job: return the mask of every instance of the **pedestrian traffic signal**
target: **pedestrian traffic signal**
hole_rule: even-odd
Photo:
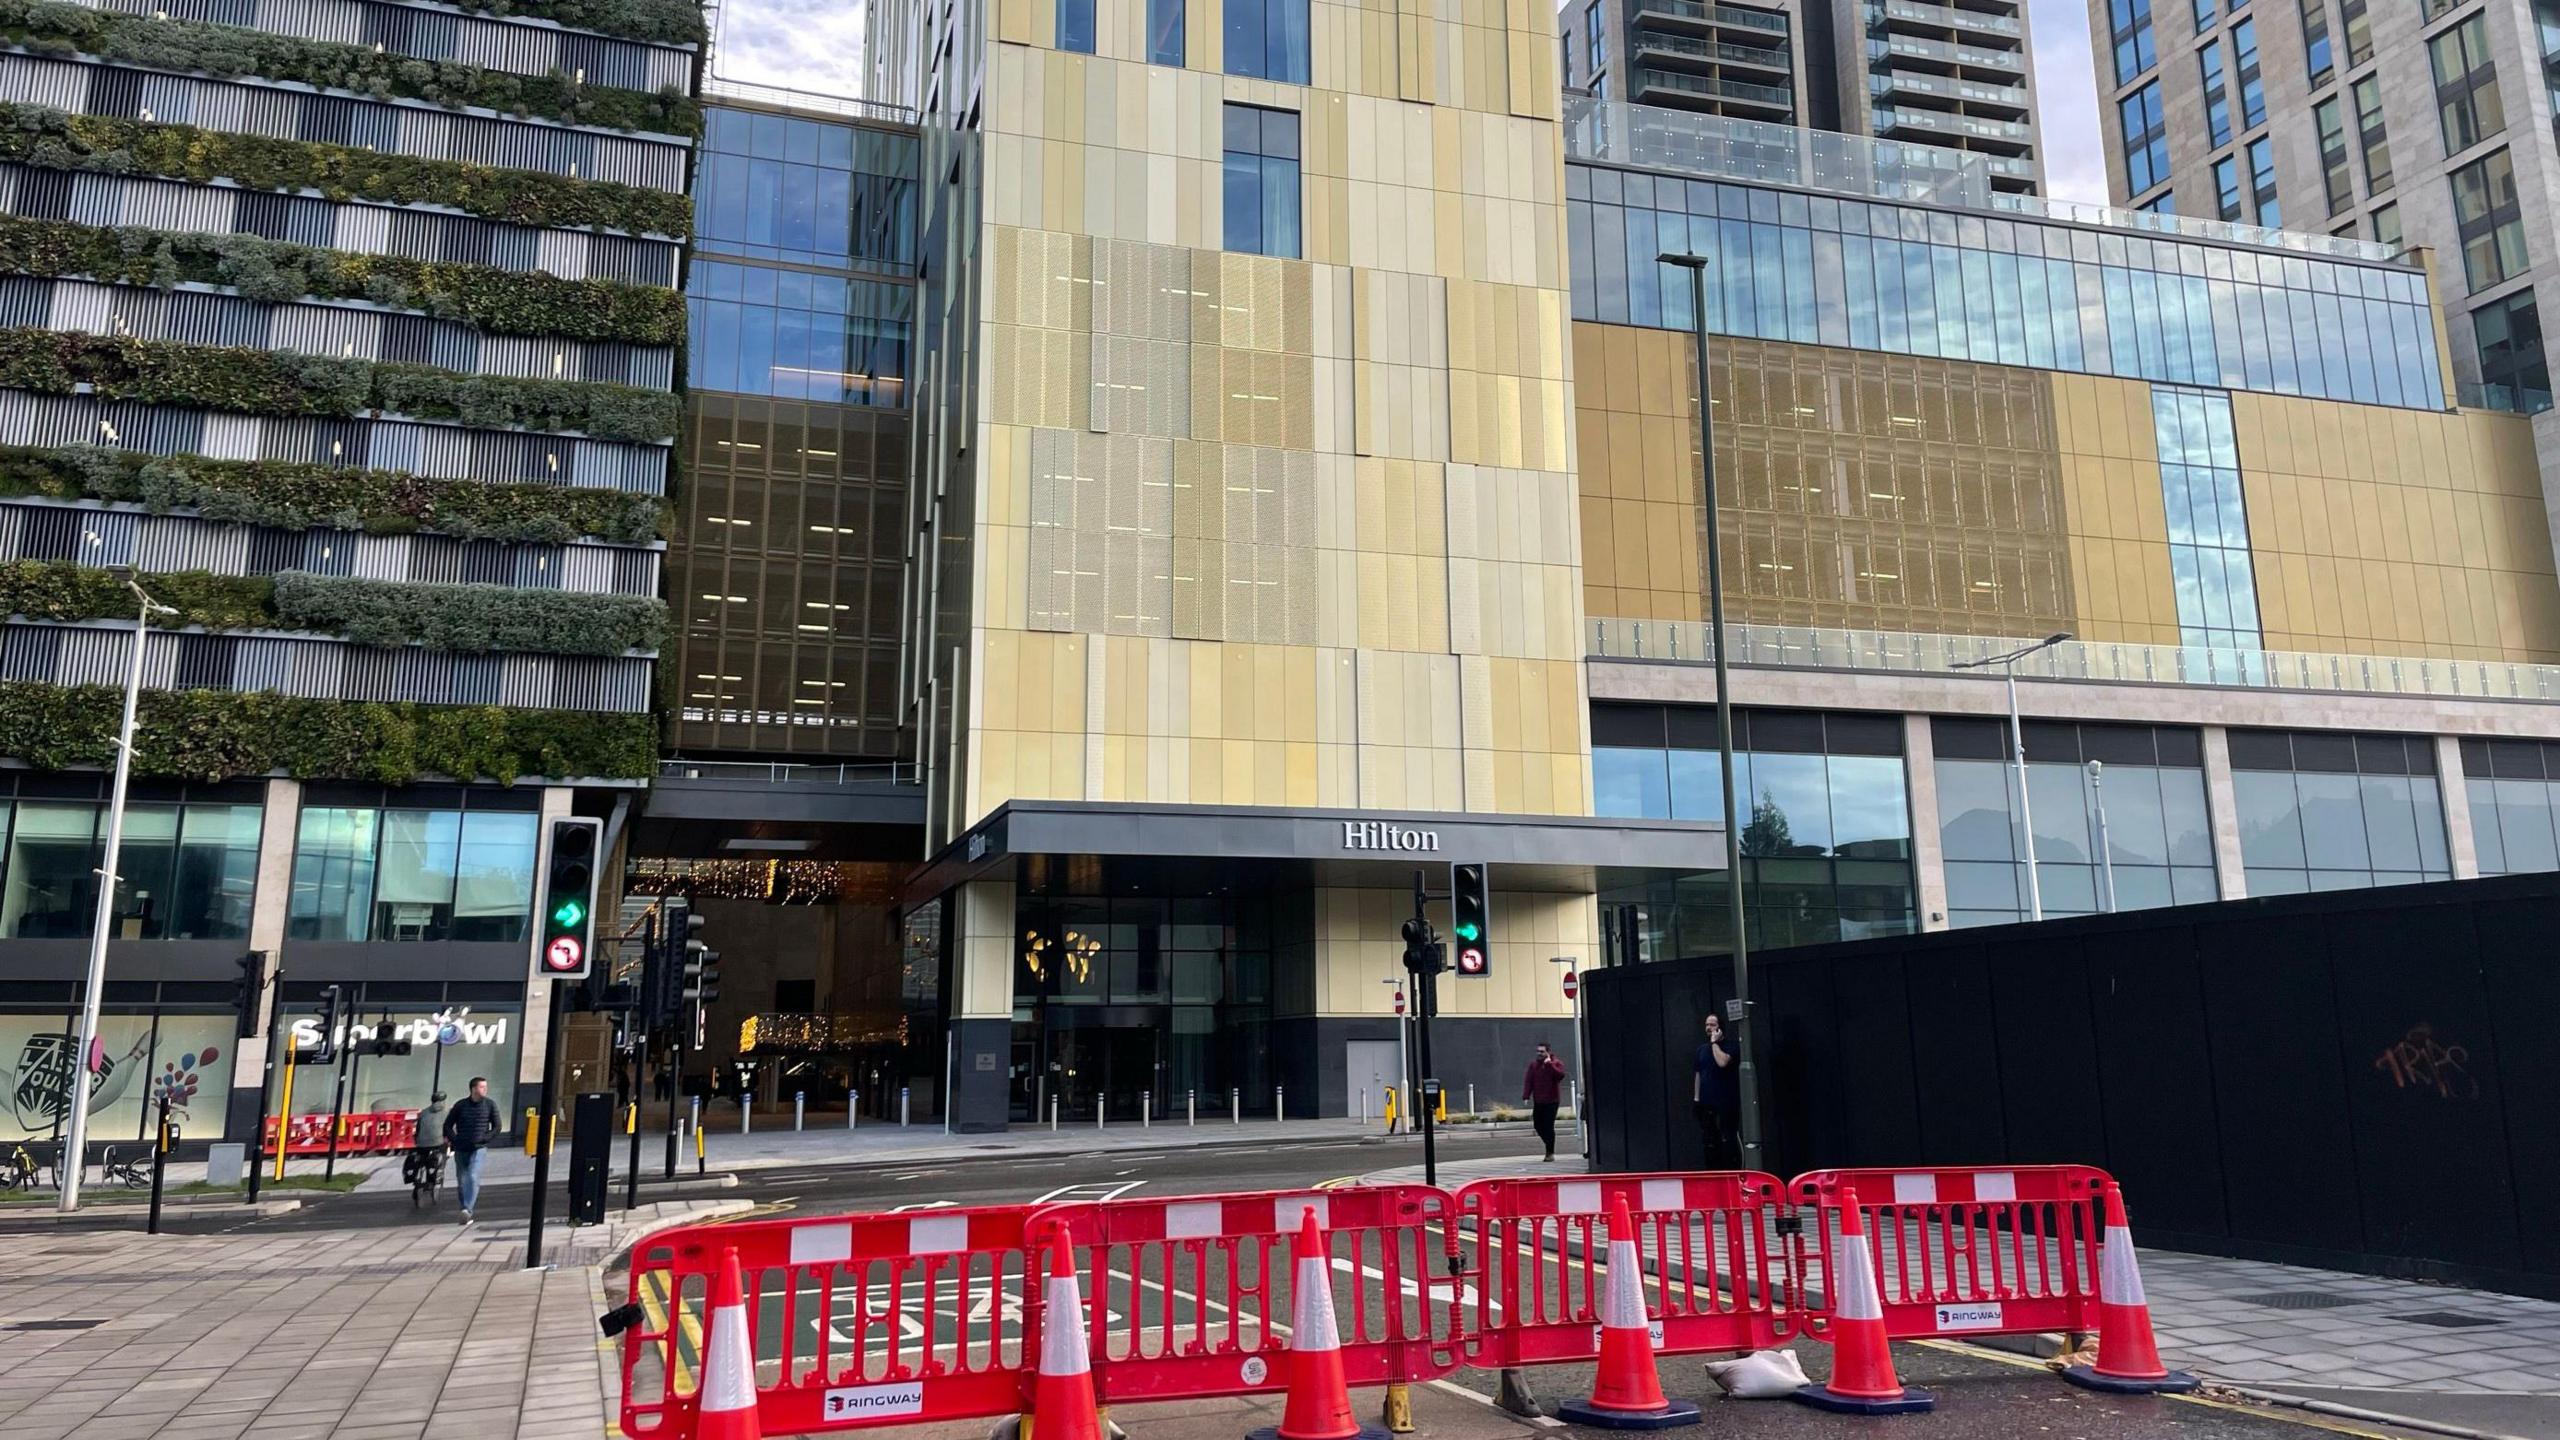
[[[263,1007],[268,951],[251,951],[241,956],[236,963],[241,971],[240,978],[236,981],[232,1004],[235,1014],[235,1035],[240,1038],[249,1038],[257,1032]]]
[[[1488,867],[1481,863],[1452,865],[1452,933],[1456,946],[1455,968],[1460,975],[1481,976],[1488,974],[1490,949]]]
[[[534,968],[537,976],[558,980],[584,980],[593,972],[591,945],[602,823],[594,818],[568,817],[551,821]]]

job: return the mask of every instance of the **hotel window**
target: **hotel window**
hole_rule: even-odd
[[[1584,13],[1586,63],[1589,71],[1595,77],[1606,70],[1608,61],[1604,30],[1604,11],[1600,0],[1593,0]]]
[[[1299,116],[1295,112],[1231,103],[1224,106],[1224,194],[1225,248],[1235,252],[1295,258],[1300,254],[1300,203]]]
[[[2163,190],[2155,196],[2139,205],[2137,209],[2144,212],[2158,214],[2175,214],[2174,191]]]
[[[1563,85],[1573,87],[1572,39],[1571,32],[1567,31],[1559,35],[1560,59],[1560,78]]]
[[[2221,42],[2216,41],[2208,43],[2200,53],[2200,65],[2211,146],[2218,147],[2229,142],[2232,134],[2229,104]]]
[[[2397,249],[2402,245],[2402,232],[2397,203],[2377,207],[2371,216],[2373,238],[2378,243]]]
[[[2154,82],[2118,101],[2122,129],[2128,193],[2139,196],[2168,178],[2168,151],[2159,82]]]
[[[2245,219],[2245,203],[2238,172],[2237,156],[2224,156],[2212,162],[2212,173],[2216,189],[2218,218],[2228,221]]]
[[[2259,54],[2254,18],[2235,22],[2231,33],[2235,50],[2243,129],[2253,128],[2265,122],[2266,115]]]
[[[1186,0],[1148,0],[1149,59],[1151,63],[1179,67],[1186,64]]]
[[[2319,141],[2324,186],[2329,215],[2334,216],[2353,206],[2355,199],[2353,178],[2340,99],[2334,95],[2317,103],[2314,108],[2315,123]]]
[[[2449,157],[2504,129],[2503,107],[2494,62],[2486,41],[2484,14],[2477,13],[2427,41],[2439,108],[2440,126],[2445,152]]]
[[[2464,0],[2420,0],[2422,23],[2431,23],[2458,8]]]
[[[2301,0],[2301,19],[2305,51],[2306,71],[2310,84],[2316,87],[2327,82],[2334,70],[2330,32],[2325,0]]]
[[[2529,288],[2498,299],[2472,312],[2485,403],[2527,415],[2550,409],[2552,402],[2550,379],[2534,296]]]
[[[2528,263],[2521,209],[2508,151],[2501,149],[2453,172],[2451,183],[2468,290],[2475,293],[2523,272]]]
[[[2193,730],[2137,725],[2029,721],[2023,726],[2038,886],[2046,917],[2208,902],[2217,898],[2199,733]],[[1998,720],[1938,718],[1931,723],[1949,923],[1954,928],[2018,922],[2028,915],[2017,785],[2007,726]],[[2106,818],[2107,864],[2099,861],[2095,837],[2100,806]],[[2093,783],[2086,765],[2100,761],[2101,773]]]
[[[2218,11],[2218,0],[2191,0],[2192,16],[2196,33],[2200,36],[2209,31],[2217,19]]]
[[[2560,779],[2560,743],[2527,739],[2464,739],[2460,745],[2480,876],[2560,870]]]
[[[2116,82],[2120,86],[2129,83],[2156,63],[2150,0],[2109,0]]]
[[[2368,193],[2379,193],[2390,188],[2393,178],[2393,164],[2389,150],[2377,76],[2366,76],[2354,82],[2352,92],[2357,114],[2358,135],[2365,168]]]
[[[1056,0],[1055,49],[1090,54],[1095,52],[1095,0]]]
[[[2341,0],[2341,12],[2347,52],[2347,62],[2350,67],[2359,66],[2371,59],[2373,54],[2367,5],[2367,0]]]
[[[1230,0],[1225,9],[1225,69],[1228,74],[1302,85],[1309,83],[1309,0]]]
[[[2227,736],[2247,895],[2252,897],[2411,883],[2450,878],[2443,811],[2435,773],[2433,742],[2427,737],[2233,730]]]
[[[2258,224],[2268,228],[2283,228],[2270,138],[2263,136],[2250,142],[2246,148],[2251,170],[2251,186]]]
[[[2247,519],[2229,396],[2219,392],[2157,386],[2152,390],[2156,439],[2177,614],[2183,645],[2252,652],[2262,646]]]

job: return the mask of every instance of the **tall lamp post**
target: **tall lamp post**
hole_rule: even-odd
[[[1742,891],[1741,834],[1732,741],[1733,731],[1721,568],[1719,500],[1713,450],[1708,329],[1705,290],[1710,260],[1699,254],[1662,252],[1657,260],[1689,271],[1698,392],[1699,450],[1702,469],[1710,635],[1716,693],[1715,714],[1728,852],[1727,867],[1735,993],[1729,1016],[1740,1036],[1737,1070],[1741,1164],[1749,1172],[1762,1169],[1762,1139],[1749,980],[1749,956]]]
[[[2018,789],[2020,818],[2024,833],[2025,869],[2030,920],[2040,921],[2044,918],[2036,866],[2027,768],[2017,694],[2015,668],[2019,661],[2072,639],[2070,632],[2059,632],[2006,653],[1966,662],[1954,662],[1950,668],[1969,670],[1998,666],[2004,670],[2013,765]]]
[[[177,612],[152,600],[135,579],[126,579],[137,605],[116,753],[96,906],[94,912],[81,1020],[69,1099],[65,1147],[56,1163],[62,1186],[57,1208],[64,1213],[76,1211],[84,1172],[87,1117],[93,1085],[92,1056],[99,1049],[98,1031],[109,934],[115,905],[123,821],[130,774],[140,685],[150,617]]]
[[[1576,958],[1572,956],[1550,956],[1550,963],[1565,967],[1562,979],[1573,1007],[1575,1049],[1574,1088],[1576,1134],[1585,1158],[1589,1156],[1587,1113],[1589,1102],[1586,1061],[1587,1040],[1581,991],[1582,982],[1578,976]]]

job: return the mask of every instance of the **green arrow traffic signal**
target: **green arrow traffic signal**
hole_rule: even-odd
[[[1478,939],[1481,933],[1479,927],[1471,923],[1460,923],[1454,927],[1455,933],[1460,940],[1472,943]]]
[[[553,912],[554,924],[564,929],[577,927],[586,917],[586,908],[583,901],[576,899],[568,899],[561,902]]]

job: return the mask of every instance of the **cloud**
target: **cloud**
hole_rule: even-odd
[[[2046,178],[2046,193],[2057,198],[2095,204],[2110,203],[2098,114],[2088,12],[2082,0],[2029,0],[2033,66],[2037,90],[2038,118]]]
[[[861,96],[864,82],[862,50],[864,6],[857,0],[729,0],[723,5],[713,68],[720,77],[849,97]]]

